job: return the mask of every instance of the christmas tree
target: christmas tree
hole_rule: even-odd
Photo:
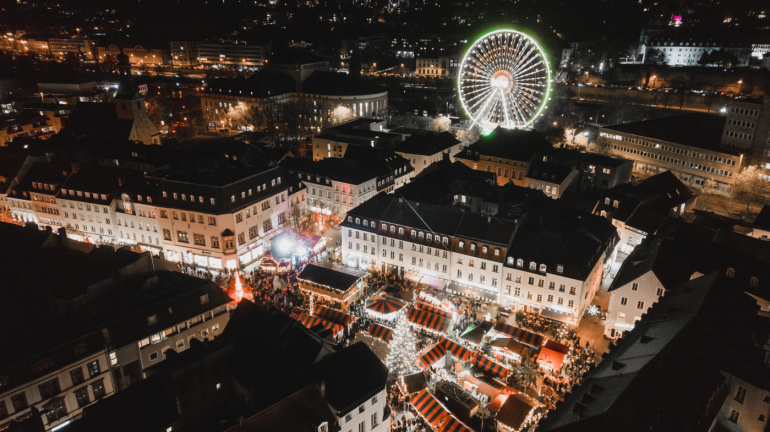
[[[417,372],[416,362],[417,356],[415,345],[415,338],[407,321],[403,309],[399,314],[393,337],[389,345],[390,351],[386,359],[385,364],[389,369],[392,376],[399,377]]]

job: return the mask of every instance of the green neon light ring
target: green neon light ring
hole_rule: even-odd
[[[474,123],[480,127],[482,132],[490,131],[499,125],[505,128],[529,128],[542,114],[551,98],[552,72],[545,51],[534,38],[517,30],[504,29],[490,32],[480,37],[468,50],[463,58],[458,75],[458,90],[462,107]]]

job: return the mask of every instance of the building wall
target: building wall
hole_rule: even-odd
[[[456,160],[453,156],[458,153],[459,153],[462,148],[462,143],[457,143],[457,144],[441,152],[429,155],[415,154],[400,152],[395,152],[411,162],[411,164],[414,169],[414,176],[418,175],[425,168],[435,162],[438,162],[442,160],[447,156],[451,163]]]
[[[253,45],[229,43],[221,44],[198,44],[198,56],[200,63],[204,65],[255,66],[263,66],[267,53],[267,47],[260,45]]]
[[[178,67],[189,67],[199,65],[198,44],[195,42],[171,41],[170,43],[171,57],[172,65]]]
[[[634,161],[634,171],[642,175],[651,175],[670,170],[685,184],[692,187],[701,188],[707,179],[713,180],[716,185],[715,191],[725,195],[730,194],[735,175],[737,175],[744,161],[744,156],[710,150],[706,150],[684,145],[606,129],[600,129],[598,144],[609,149],[615,154]]]
[[[87,241],[93,243],[103,242],[106,243],[113,243],[116,239],[113,223],[115,223],[115,216],[114,203],[106,201],[100,204],[83,202],[70,198],[64,198],[63,193],[58,200],[59,210],[62,217],[61,221],[62,225],[68,229],[68,236],[80,241]],[[69,192],[71,195],[74,191]]]
[[[665,291],[664,286],[652,271],[648,271],[634,280],[611,291],[604,334],[609,338],[619,338],[623,332],[632,330],[635,324],[660,297]],[[638,303],[642,302],[641,309]]]
[[[728,430],[732,432],[761,432],[767,430],[770,419],[770,391],[766,388],[760,388],[735,376],[729,376],[729,388],[727,396],[713,424],[720,425],[722,430]]]
[[[51,38],[49,41],[50,54],[56,57],[63,58],[68,54],[85,55],[87,59],[91,60],[95,58],[97,54],[96,46],[94,41],[84,38]]]
[[[749,57],[752,51],[749,46],[730,46],[713,42],[709,43],[667,41],[669,42],[655,42],[651,43],[645,47],[645,54],[648,55],[650,50],[654,49],[662,52],[665,56],[664,62],[669,66],[699,66],[699,61],[704,53],[709,52],[723,50],[736,56],[738,63],[734,65],[740,67],[748,65]]]
[[[727,118],[722,138],[722,146],[751,154],[749,163],[758,165],[765,170],[770,170],[770,96],[766,96],[760,101],[752,101],[732,100],[727,106]]]
[[[0,394],[0,405],[4,404],[9,416],[0,420],[0,429],[4,429],[11,421],[30,412],[30,408],[26,408],[18,412],[15,411],[11,398],[24,392],[29,407],[36,406],[40,411],[45,429],[49,430],[67,421],[79,418],[83,408],[95,402],[94,386],[101,382],[104,388],[104,397],[112,395],[116,390],[110,373],[106,355],[104,351],[92,354],[57,370],[28,382],[24,386],[11,389]],[[43,399],[38,386],[53,379],[57,379],[61,391],[53,397],[62,397],[67,414],[62,417],[49,420],[46,414],[45,404],[54,398]],[[77,401],[76,392],[85,388],[88,395],[88,402],[80,406]],[[74,384],[71,372],[79,368],[82,370],[84,381]],[[91,375],[87,366],[96,361],[98,365],[98,371]]]
[[[474,170],[496,173],[500,173],[497,177],[497,181],[498,185],[504,185],[510,181],[519,186],[525,186],[525,182],[524,178],[528,171],[529,161],[517,161],[490,157],[481,155],[479,162],[462,158],[456,158]]]
[[[576,169],[572,169],[572,170],[561,183],[557,183],[529,177],[525,177],[525,187],[543,191],[546,195],[553,199],[561,198],[564,193],[577,179],[578,174]]]
[[[356,432],[360,431],[373,432],[385,432],[390,430],[390,419],[383,419],[386,406],[386,398],[388,398],[384,387],[379,393],[358,407],[349,412],[343,413],[339,413],[337,419],[343,432]],[[374,416],[376,416],[377,422],[373,424]],[[328,431],[332,425],[329,425]]]

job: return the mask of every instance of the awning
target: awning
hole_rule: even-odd
[[[445,317],[423,310],[414,308],[410,308],[407,314],[407,319],[412,323],[437,332],[446,332],[451,324],[451,321]]]
[[[393,337],[393,331],[386,327],[380,325],[376,323],[372,323],[369,328],[368,331],[371,336],[376,337],[386,342],[390,342]]]
[[[292,308],[291,313],[294,314],[301,314],[305,313],[305,310],[303,308],[296,306]]]
[[[325,306],[318,304],[314,306],[314,314],[326,320],[334,323],[339,325],[347,327],[355,321],[354,317],[343,312],[335,309],[329,308]]]
[[[571,314],[553,309],[545,307],[540,312],[540,316],[544,318],[572,325],[575,324],[574,318]]]
[[[447,285],[447,289],[456,293],[467,297],[476,298],[497,302],[499,293],[486,290],[469,286],[452,281]]]
[[[424,369],[428,369],[428,368],[442,359],[446,355],[446,350],[440,343],[436,343],[427,349],[427,351],[416,359],[416,364]]]
[[[542,347],[537,357],[537,363],[545,367],[549,367],[558,372],[561,368],[565,355],[563,354],[545,347]]]
[[[408,271],[404,277],[406,279],[410,280],[414,282],[419,283],[421,275],[419,272],[413,271]]]
[[[419,281],[420,284],[424,284],[439,289],[444,289],[449,281],[437,277],[423,274]]]
[[[402,309],[407,303],[396,300],[380,297],[375,297],[370,299],[366,303],[366,309],[373,312],[383,315],[385,315],[396,312]]]
[[[307,314],[301,313],[303,314],[291,314],[291,317],[306,327],[311,328],[317,325],[320,325],[326,329],[331,330],[335,337],[336,336],[343,331],[343,327],[337,324],[328,321],[321,318],[317,316],[312,316]]]
[[[434,429],[443,422],[448,415],[446,410],[436,397],[431,394],[427,389],[423,389],[411,399],[411,403],[420,416],[422,418]]]
[[[450,354],[461,361],[465,362],[469,361],[472,357],[474,353],[470,350],[464,347],[463,346],[443,337],[439,341]]]
[[[474,364],[484,371],[492,374],[500,378],[504,378],[510,374],[510,370],[497,363],[486,357],[480,354],[477,354]]]
[[[501,322],[496,324],[493,329],[497,332],[504,334],[511,338],[523,343],[537,347],[542,346],[545,338],[541,335],[524,330]]]
[[[457,418],[450,414],[444,422],[440,427],[437,432],[474,432],[474,430],[468,427],[464,424]]]
[[[451,318],[451,313],[445,310],[427,303],[421,302],[417,302],[414,307],[423,310],[449,318]]]

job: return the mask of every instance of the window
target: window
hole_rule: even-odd
[[[564,269],[563,265],[559,265],[561,264],[557,265],[557,273],[561,274],[561,272],[562,274]]]
[[[172,239],[171,235],[171,231],[168,229],[163,229],[163,234],[164,240],[171,241]]]
[[[21,393],[11,397],[11,401],[15,412],[19,412],[25,410],[28,406],[26,395],[25,393]]]
[[[358,430],[358,432],[366,432],[365,429],[365,422],[362,421],[359,425]]]
[[[148,325],[152,325],[156,323],[157,323],[157,317],[154,313],[153,315],[147,317],[147,319]]]
[[[177,232],[178,236],[178,241],[184,243],[189,243],[189,240],[188,233],[183,231],[179,231]]]
[[[73,385],[76,385],[85,381],[82,368],[78,366],[78,368],[71,371],[70,372],[71,380]]]
[[[205,236],[201,234],[194,234],[194,244],[197,245],[201,246],[205,246]]]
[[[545,264],[540,264],[539,269],[540,272],[546,272],[547,267],[546,266]]]
[[[622,306],[626,306],[628,301],[628,298],[624,297],[621,297],[620,304]]]
[[[573,307],[574,305],[574,300],[569,300],[568,303],[568,307]]]
[[[530,262],[529,269],[529,270],[534,271],[536,270],[536,263],[534,262]]]
[[[205,304],[208,303],[209,299],[209,297],[208,293],[207,293],[200,296],[200,300],[201,304]]]
[[[735,410],[731,410],[731,413],[729,417],[728,416],[728,421],[732,422],[736,424],[737,424],[740,414],[739,412]]]
[[[517,267],[523,267],[523,259],[518,259],[516,262]]]
[[[87,364],[87,369],[89,373],[89,377],[92,378],[97,375],[101,373],[99,362],[98,360],[95,360]]]
[[[538,293],[536,301],[539,303],[542,302],[542,296],[543,295],[539,294]]]
[[[618,313],[618,317],[617,319],[618,321],[625,322],[625,314],[621,312],[622,313]]]
[[[662,288],[658,288],[656,293],[658,297],[662,296],[664,292],[664,289]]]
[[[365,404],[361,404],[363,405],[359,406],[359,413],[363,413],[365,410]]]
[[[533,277],[529,277],[528,280],[528,284],[530,285],[534,285],[534,279]]]
[[[157,352],[153,352],[149,354],[149,360],[152,361],[157,360],[158,356],[158,354]]]
[[[103,381],[102,379],[95,381],[91,386],[94,397],[94,399],[98,399],[102,398],[105,394],[106,393]],[[157,359],[157,353],[152,353],[155,354]]]
[[[377,417],[377,412],[376,412],[371,415],[371,428],[374,429],[378,424]]]
[[[548,295],[547,299],[547,303],[548,302],[552,303],[553,301],[553,297],[554,299],[553,295]]]
[[[637,305],[637,309],[642,310],[643,310],[644,306],[644,302],[642,301],[638,301]]]
[[[345,417],[345,421],[348,422],[352,420],[352,414],[348,413]]]
[[[632,286],[632,291],[638,291],[638,283],[633,283]]]
[[[82,408],[89,404],[90,402],[90,398],[89,396],[87,387],[82,387],[84,388],[77,389],[75,392],[78,408]]]
[[[735,397],[734,400],[740,403],[743,404],[746,396],[747,389],[743,388],[739,386]]]
[[[60,386],[57,378],[53,378],[55,379],[50,380],[38,385],[38,389],[40,393],[40,395],[43,400],[48,399],[60,392]]]
[[[214,248],[219,248],[219,241],[218,237],[214,236],[212,236],[211,239],[211,247]]]
[[[576,293],[576,288],[574,287],[570,287],[570,295],[575,295]]]
[[[61,418],[66,416],[68,414],[65,403],[63,398],[58,398],[45,405],[46,411],[46,416],[49,423],[56,421]]]

